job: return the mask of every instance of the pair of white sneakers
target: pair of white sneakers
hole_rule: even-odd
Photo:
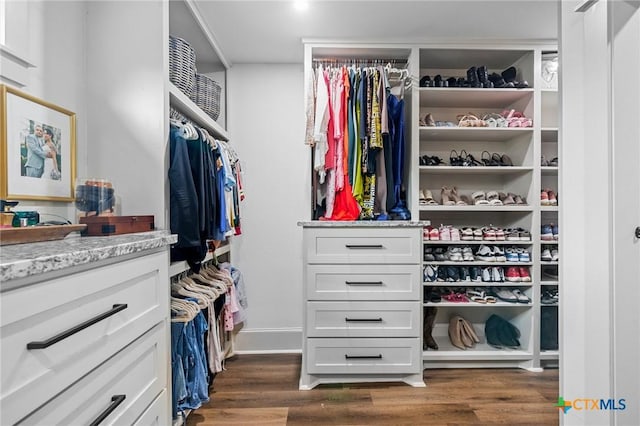
[[[559,259],[559,252],[557,248],[553,247],[548,247],[546,246],[542,248],[541,259],[543,261],[558,261]]]
[[[495,246],[491,247],[483,244],[479,248],[475,255],[476,259],[483,261],[496,262],[506,262],[507,260],[504,251],[501,247]]]

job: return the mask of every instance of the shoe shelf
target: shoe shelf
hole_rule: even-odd
[[[531,172],[533,171],[533,167],[511,166],[506,166],[502,167],[498,166],[476,166],[472,167],[458,166],[420,166],[419,169],[421,174],[489,174],[493,175],[516,174]]]
[[[439,350],[429,350],[423,351],[423,360],[428,361],[440,361],[463,360],[486,361],[499,359],[504,360],[526,360],[532,358],[532,353],[522,350],[496,348],[486,343],[482,343],[483,335],[481,338],[481,343],[476,344],[475,347],[464,350],[459,349],[451,344],[448,336],[433,336],[438,344]]]
[[[480,88],[446,88],[428,87],[419,89],[420,103],[420,107],[429,108],[453,108],[457,107],[474,108],[504,108],[517,102],[533,96],[534,89],[530,88],[519,89],[511,88],[496,89]]]
[[[540,353],[540,359],[543,360],[555,360],[559,359],[559,351],[557,350],[542,350]]]
[[[424,140],[478,142],[478,141],[487,142],[502,142],[507,141],[519,136],[532,133],[533,127],[519,128],[469,127],[430,127],[420,126],[419,131],[420,139]]]
[[[448,287],[457,288],[475,288],[498,287],[507,287],[511,288],[518,287],[532,287],[533,283],[531,282],[496,282],[474,281],[456,281],[454,282],[440,281],[434,282],[423,282],[423,287],[436,288],[444,288]],[[431,302],[434,306],[440,304]],[[459,301],[456,305],[461,303]],[[509,304],[511,307],[513,304]]]
[[[557,222],[558,206],[540,206],[537,194],[541,188],[551,188],[556,192],[559,167],[542,165],[538,158],[554,159],[558,157],[559,124],[558,120],[557,91],[538,88],[541,49],[503,46],[493,49],[444,47],[420,49],[420,76],[464,77],[471,66],[486,66],[490,73],[517,67],[518,81],[527,80],[531,87],[522,89],[512,88],[426,87],[416,88],[418,110],[413,112],[414,146],[413,179],[417,180],[416,193],[428,190],[437,202],[442,187],[456,188],[459,194],[470,196],[474,191],[515,193],[529,201],[528,205],[413,205],[420,220],[458,227],[477,227],[484,223],[507,228],[522,228],[532,230],[541,223]],[[559,281],[541,281],[543,270],[551,269],[556,272],[559,262],[543,262],[539,261],[542,245],[558,244],[557,240],[541,242],[539,233],[532,232],[532,241],[506,241],[470,240],[448,241],[423,239],[423,247],[470,246],[475,250],[481,245],[525,248],[531,252],[531,262],[457,261],[422,261],[423,265],[458,267],[500,267],[506,273],[508,267],[524,267],[532,276],[530,282],[439,281],[422,283],[425,291],[445,287],[469,289],[481,287],[518,288],[531,299],[530,303],[514,303],[500,300],[496,303],[460,302],[424,302],[423,308],[437,308],[437,314],[432,334],[440,350],[424,350],[424,368],[471,368],[514,367],[538,369],[540,359],[557,360],[558,352],[546,352],[538,358],[539,345],[533,343],[539,336],[540,327],[541,285],[557,286]],[[417,158],[424,155],[440,157],[449,165],[449,153],[454,150],[459,154],[463,150],[479,160],[483,151],[508,155],[515,166],[421,166]],[[482,120],[484,114],[501,112],[510,108],[533,120],[533,127],[462,127],[446,124],[457,123],[458,115],[471,113]],[[521,331],[520,349],[497,348],[486,344],[483,325],[492,314],[500,315]],[[473,348],[462,350],[452,345],[447,332],[449,317],[458,313],[473,324],[481,342]],[[420,126],[428,113],[439,126]]]
[[[438,265],[461,266],[532,266],[534,262],[507,262],[485,261],[475,260],[477,261],[423,261],[423,265]],[[546,264],[552,264],[551,262]]]
[[[505,240],[498,241],[484,240],[458,240],[454,241],[432,240],[423,240],[423,244],[434,245],[483,245],[481,244],[490,245],[531,245],[534,243],[530,240],[507,241]]]
[[[520,308],[529,308],[533,306],[533,303],[512,303],[503,301],[499,301],[495,303],[481,303],[471,301],[467,302],[433,302],[423,303],[423,307],[458,307],[462,308],[466,307],[483,308],[501,307]]]
[[[476,205],[454,206],[431,205],[433,206],[420,206],[418,210],[428,212],[446,211],[477,212],[529,212],[533,211],[533,207],[529,205],[519,206],[506,206]]]

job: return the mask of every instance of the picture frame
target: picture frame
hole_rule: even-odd
[[[0,198],[15,200],[74,201],[74,184],[76,177],[76,113],[6,85],[0,85]]]

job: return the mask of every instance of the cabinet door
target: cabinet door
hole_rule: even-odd
[[[640,311],[637,306],[640,295],[638,280],[640,276],[640,238],[635,236],[636,228],[640,233],[640,127],[637,122],[640,115],[640,81],[636,78],[628,79],[629,75],[637,76],[640,72],[640,51],[638,44],[640,37],[640,2],[621,2],[613,1],[608,3],[611,27],[609,36],[612,62],[612,111],[614,218],[613,241],[614,296],[613,305],[614,322],[613,327],[614,340],[613,345],[614,399],[626,399],[627,409],[615,412],[616,424],[640,424],[640,410],[633,401],[640,401],[640,368],[637,357],[640,352]]]
[[[169,309],[166,285],[168,257],[166,251],[22,287],[2,293],[0,300],[0,343],[3,349],[1,363],[3,373],[0,379],[0,424],[12,424],[50,399],[113,355],[166,317]]]
[[[129,425],[134,423],[147,409],[167,386],[166,324],[162,322],[114,356],[21,422],[24,425],[84,425],[97,423],[100,418],[103,425]],[[158,415],[160,420],[167,424],[165,416]],[[155,416],[149,416],[152,425]],[[165,397],[164,402],[168,403]]]

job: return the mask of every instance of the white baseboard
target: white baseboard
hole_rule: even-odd
[[[301,353],[302,341],[302,328],[257,329],[248,329],[244,328],[239,331],[235,338],[234,353],[239,354],[264,354],[287,353]]]

